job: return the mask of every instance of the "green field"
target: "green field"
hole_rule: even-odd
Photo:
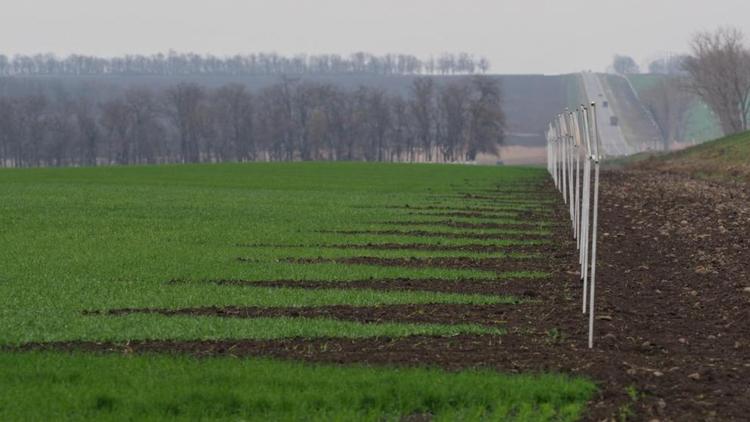
[[[0,241],[0,343],[7,351],[0,353],[0,419],[159,419],[170,416],[187,419],[394,419],[411,414],[429,413],[439,419],[572,420],[580,413],[594,386],[587,381],[541,376],[509,376],[488,372],[448,374],[437,370],[357,367],[307,364],[256,359],[209,358],[197,361],[184,357],[149,355],[130,357],[53,352],[23,353],[13,350],[17,345],[60,341],[237,340],[400,337],[412,335],[449,336],[464,334],[503,336],[503,327],[467,323],[365,322],[333,318],[180,316],[154,314],[106,315],[107,310],[127,308],[172,309],[202,307],[308,308],[329,305],[370,306],[416,304],[517,304],[513,296],[340,288],[340,281],[401,278],[447,280],[545,277],[532,263],[543,256],[533,252],[468,252],[459,250],[367,249],[367,245],[532,246],[551,242],[548,217],[529,225],[522,215],[531,211],[543,217],[549,198],[528,188],[547,176],[543,169],[441,165],[399,165],[352,163],[297,163],[0,170]],[[493,216],[451,216],[449,221],[470,226],[441,225],[446,219],[428,210],[456,206],[458,196],[509,187],[501,203],[480,198],[460,201],[463,206],[493,207]],[[433,265],[431,259],[517,260],[522,268],[513,271]],[[428,260],[424,266],[347,265],[336,260],[356,257]],[[331,282],[331,289],[253,286],[252,281],[311,280]],[[242,280],[251,285],[222,285],[216,280]],[[509,226],[481,228],[488,221]],[[355,250],[341,245],[360,245]]]

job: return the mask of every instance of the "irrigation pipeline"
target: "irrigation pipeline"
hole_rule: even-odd
[[[593,348],[596,272],[599,175],[601,156],[601,140],[597,124],[595,102],[589,106],[583,105],[572,111],[566,111],[556,116],[550,124],[547,134],[547,162],[548,170],[565,203],[569,207],[572,230],[578,252],[582,287],[582,312],[589,315],[588,347]]]

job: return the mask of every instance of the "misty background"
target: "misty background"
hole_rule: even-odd
[[[123,3],[76,0],[64,3],[36,1],[6,5],[0,18],[0,166],[6,167],[279,160],[329,160],[475,162],[490,164],[539,164],[545,162],[546,126],[555,114],[595,100],[612,148],[606,155],[677,149],[747,129],[750,112],[750,52],[741,29],[750,2],[720,0],[707,5],[698,1],[624,2],[566,1],[446,2],[408,1],[283,1],[267,2],[221,0],[210,3],[163,1],[154,4],[139,0]]]

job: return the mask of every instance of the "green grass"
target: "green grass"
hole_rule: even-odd
[[[572,421],[578,418],[594,389],[591,383],[556,375],[510,376],[484,371],[449,373],[437,370],[353,367],[338,367],[330,365],[312,365],[256,359],[195,359],[183,357],[139,356],[124,357],[33,353],[0,355],[0,380],[5,388],[0,396],[0,420],[251,420],[255,421],[332,420],[395,421],[406,415],[429,414],[439,421],[467,420]]]
[[[513,299],[419,292],[317,291],[219,286],[211,283],[179,285],[165,284],[170,279],[331,280],[407,277],[456,279],[461,278],[494,278],[498,275],[487,271],[434,268],[416,269],[328,263],[311,265],[289,263],[285,258],[306,257],[341,257],[365,255],[387,257],[438,256],[482,257],[488,254],[456,253],[426,253],[407,250],[370,251],[317,248],[317,244],[401,242],[439,243],[443,245],[545,243],[548,227],[524,230],[466,230],[415,225],[413,229],[451,233],[466,231],[497,234],[499,240],[428,238],[387,235],[345,235],[320,231],[343,230],[378,230],[396,227],[374,223],[402,219],[407,211],[382,207],[398,205],[424,206],[434,195],[455,195],[467,181],[477,191],[503,185],[534,183],[545,175],[541,169],[454,166],[450,165],[393,165],[354,163],[315,163],[269,164],[244,164],[0,170],[0,220],[3,225],[0,241],[9,247],[0,249],[0,344],[51,338],[112,338],[125,322],[105,321],[104,317],[84,317],[79,312],[84,309],[105,309],[115,307],[166,307],[228,305],[264,306],[367,305],[409,303],[503,303]],[[171,317],[149,316],[141,328],[129,324],[116,338],[150,338],[161,334],[160,324],[169,325],[173,338],[236,336],[257,337],[261,331],[255,321],[219,322],[206,317],[193,323],[170,322]],[[389,335],[394,328],[379,330],[353,322],[345,335]],[[295,322],[295,330],[313,335],[335,334],[303,320]],[[542,235],[538,241],[509,241],[501,239],[506,233]],[[299,245],[295,247],[242,248],[237,244]],[[416,327],[404,326],[399,333],[407,334]],[[253,262],[239,262],[238,257],[250,258]]]
[[[461,334],[479,334],[502,335],[503,329],[466,324],[451,325],[391,323],[365,324],[340,320],[297,318],[254,318],[250,319],[211,317],[173,316],[168,317],[151,314],[134,314],[125,316],[89,316],[82,318],[67,318],[63,315],[41,329],[33,324],[25,325],[19,324],[18,329],[6,334],[19,343],[81,340],[96,341],[163,340],[191,340],[262,339],[333,337],[361,338],[372,337],[395,337],[413,335],[451,336]]]
[[[746,181],[750,179],[750,132],[744,132],[705,143],[671,153],[656,155],[647,160],[641,160],[639,164],[648,168],[653,168],[689,174],[693,176],[703,178],[729,180],[734,179]]]

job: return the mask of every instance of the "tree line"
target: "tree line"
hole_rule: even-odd
[[[83,95],[75,98],[40,93],[0,97],[0,164],[5,167],[217,162],[230,161],[335,160],[398,161],[453,161],[474,160],[478,153],[496,153],[504,138],[505,117],[502,108],[502,97],[498,79],[482,75],[459,77],[440,84],[430,77],[415,77],[407,95],[390,94],[382,89],[367,87],[349,90],[330,84],[282,78],[275,84],[254,92],[239,84],[229,84],[213,89],[193,83],[182,83],[160,90],[144,87],[131,87],[109,99],[97,101]]]
[[[167,54],[140,55],[106,58],[74,54],[60,59],[53,54],[17,55],[10,57],[0,54],[0,75],[168,75],[269,75],[325,73],[420,74],[464,74],[487,73],[491,64],[485,57],[475,57],[467,53],[446,53],[422,60],[411,54],[388,54],[380,56],[359,52],[346,56],[333,54],[282,56],[275,53],[262,53],[223,57],[171,51]]]

